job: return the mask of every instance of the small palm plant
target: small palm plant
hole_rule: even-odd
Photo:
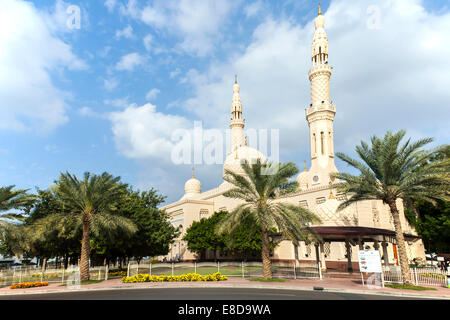
[[[65,213],[51,215],[40,220],[40,226],[44,229],[57,226],[63,229],[66,224],[74,223],[82,227],[82,241],[80,265],[80,280],[83,281],[89,280],[90,237],[91,233],[98,234],[101,232],[112,232],[119,229],[131,234],[138,230],[131,220],[119,215],[115,215],[116,205],[126,189],[127,185],[119,182],[120,177],[115,178],[106,172],[101,175],[92,175],[86,172],[82,181],[70,173],[61,174],[54,189],[56,195],[64,208]]]
[[[402,275],[405,284],[410,284],[409,266],[407,258],[405,242],[396,201],[401,198],[405,203],[411,203],[415,200],[422,200],[435,204],[437,200],[449,201],[450,170],[450,163],[448,158],[441,161],[428,162],[441,151],[443,147],[430,151],[426,151],[421,148],[434,140],[430,138],[424,139],[412,143],[409,138],[405,143],[400,144],[406,133],[403,129],[396,133],[387,132],[383,138],[371,137],[372,147],[361,141],[361,145],[356,147],[356,151],[362,161],[355,160],[342,153],[337,153],[336,156],[360,172],[357,176],[345,173],[331,174],[343,182],[337,185],[338,191],[350,195],[349,199],[340,204],[338,209],[341,210],[356,202],[366,200],[381,200],[389,206],[391,212],[396,233],[396,238]]]
[[[272,278],[270,254],[270,232],[274,230],[282,234],[283,238],[294,242],[303,241],[308,243],[319,240],[319,236],[312,230],[311,225],[321,223],[320,219],[312,212],[299,206],[278,201],[279,196],[296,190],[297,182],[289,182],[290,178],[297,174],[298,170],[294,163],[274,164],[262,162],[258,159],[253,165],[245,161],[242,165],[245,175],[239,175],[229,170],[225,171],[225,180],[233,185],[224,195],[226,197],[237,199],[242,202],[217,225],[217,233],[231,232],[248,217],[250,216],[261,229],[262,237],[262,257],[264,278]],[[274,170],[277,166],[279,170]]]

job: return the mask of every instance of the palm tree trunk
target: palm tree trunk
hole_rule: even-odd
[[[262,252],[263,272],[264,278],[272,278],[271,264],[270,255],[270,242],[267,230],[267,229],[263,227],[261,228],[262,234]]]
[[[90,245],[90,223],[89,218],[86,214],[83,218],[83,225],[82,246],[81,250],[80,271],[80,281],[85,281],[89,280],[89,267]]]
[[[401,272],[403,280],[403,284],[407,285],[411,285],[411,280],[409,268],[409,264],[407,258],[406,247],[403,233],[401,224],[400,217],[396,204],[395,200],[388,202],[393,219],[395,229],[396,233],[396,240],[398,249],[398,253],[400,262]]]

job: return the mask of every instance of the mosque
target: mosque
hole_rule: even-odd
[[[325,20],[320,11],[318,17],[314,20],[315,32],[312,47],[312,67],[308,74],[311,84],[311,102],[306,111],[306,117],[309,127],[311,166],[309,170],[304,169],[297,177],[299,188],[298,192],[283,197],[278,200],[283,201],[310,209],[321,218],[323,224],[313,227],[323,240],[321,244],[307,245],[301,242],[297,247],[290,241],[282,241],[274,250],[271,256],[272,261],[295,262],[320,262],[323,270],[358,270],[358,250],[365,249],[380,250],[385,266],[399,265],[398,259],[393,220],[388,206],[379,201],[362,201],[348,207],[344,211],[336,212],[339,205],[347,196],[336,192],[335,183],[330,177],[330,173],[339,172],[335,165],[333,124],[336,112],[336,106],[330,102],[330,79],[333,69],[328,63],[328,39],[324,28]],[[193,261],[202,258],[214,258],[214,252],[208,252],[206,257],[200,257],[188,250],[185,242],[181,240],[188,227],[195,221],[209,217],[215,212],[224,210],[231,212],[239,201],[222,196],[231,186],[228,182],[224,182],[214,189],[202,192],[201,183],[193,176],[186,182],[184,196],[178,201],[162,207],[170,216],[172,224],[181,230],[181,236],[172,244],[167,258],[185,261]],[[236,80],[233,89],[230,129],[231,129],[231,146],[223,166],[223,170],[228,169],[243,174],[240,164],[244,159],[250,162],[258,158],[265,159],[261,152],[248,146],[244,138],[245,123],[240,95],[240,87]],[[397,202],[406,243],[408,259],[411,263],[414,258],[425,258],[425,250],[422,241],[414,229],[405,218],[402,200]]]

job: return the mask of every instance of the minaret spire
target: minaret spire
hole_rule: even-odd
[[[309,73],[309,79],[311,83],[311,102],[309,108],[306,109],[306,118],[308,122],[310,130],[311,152],[311,163],[310,176],[312,185],[326,185],[329,180],[329,174],[337,171],[334,161],[334,133],[333,124],[336,111],[336,107],[330,102],[330,79],[332,72],[332,68],[328,63],[328,41],[324,26],[325,26],[325,19],[321,11],[321,5],[319,5],[319,15],[314,19],[315,31],[312,46],[312,67]]]
[[[233,86],[233,95],[231,109],[231,119],[230,123],[231,135],[231,152],[240,147],[243,146],[244,140],[244,132],[245,120],[242,119],[242,104],[240,96],[240,87],[237,81],[237,75],[235,75],[235,83]]]

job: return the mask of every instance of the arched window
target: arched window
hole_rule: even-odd
[[[329,132],[329,140],[328,138],[329,142],[328,140],[329,145],[329,149],[330,155],[333,154],[333,143],[332,134],[333,133]]]
[[[321,132],[321,152],[323,156],[324,154],[324,132]]]
[[[314,156],[317,152],[317,148],[316,139],[316,135],[314,132],[313,136],[313,140],[312,142],[313,144]]]

